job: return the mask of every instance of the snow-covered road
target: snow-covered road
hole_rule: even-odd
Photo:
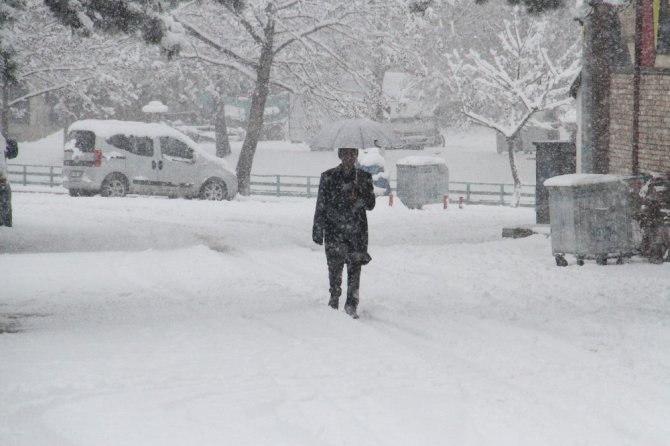
[[[533,210],[478,206],[410,211],[398,203],[390,209],[383,198],[369,216],[373,262],[363,269],[360,321],[326,308],[328,286],[324,253],[309,240],[314,200],[244,199],[222,203],[137,197],[110,199],[15,193],[15,228],[0,228],[0,325],[6,332],[0,338],[0,445],[452,445],[668,445],[670,430],[670,264],[649,265],[636,258],[622,266],[585,265],[556,268],[549,238],[543,235],[514,240],[501,238],[501,227],[534,222]]]

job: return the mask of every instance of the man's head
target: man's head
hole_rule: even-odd
[[[358,155],[358,148],[338,148],[338,156],[342,162],[343,167],[347,170],[354,169],[355,165]]]

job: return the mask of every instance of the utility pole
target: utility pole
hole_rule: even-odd
[[[593,75],[595,70],[594,63],[595,59],[593,54],[594,24],[593,16],[596,8],[592,7],[591,10],[584,19],[584,44],[582,56],[582,60],[581,83],[580,87],[582,99],[582,114],[580,159],[578,160],[579,172],[584,173],[592,173],[594,169],[595,137],[593,124],[594,106],[593,99],[594,77]]]

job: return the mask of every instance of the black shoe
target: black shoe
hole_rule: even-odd
[[[331,297],[328,303],[328,306],[336,310],[339,308],[339,299],[335,297]]]
[[[356,311],[356,306],[352,305],[345,305],[345,312],[354,319],[358,319],[360,317],[359,316]]]

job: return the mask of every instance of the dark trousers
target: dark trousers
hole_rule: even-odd
[[[326,254],[328,267],[331,298],[340,298],[342,291],[342,277],[344,266],[347,263],[347,297],[345,305],[357,307],[359,300],[359,292],[361,269],[361,265],[357,263],[348,262],[345,255],[340,252],[334,252],[326,249]]]

